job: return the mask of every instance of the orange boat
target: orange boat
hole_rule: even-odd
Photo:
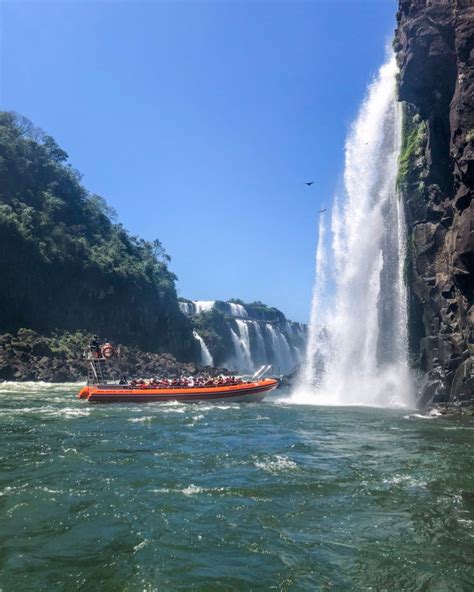
[[[178,388],[168,388],[138,387],[126,385],[116,385],[102,384],[88,385],[81,390],[78,397],[92,403],[133,402],[137,403],[152,402],[167,402],[174,401],[188,403],[220,401],[241,402],[257,402],[263,400],[267,393],[279,387],[279,379],[268,378],[261,380],[226,386],[213,386]]]
[[[79,393],[78,397],[92,403],[134,402],[135,403],[176,401],[186,403],[221,401],[240,402],[257,402],[263,400],[267,393],[277,388],[281,382],[277,379],[272,378],[244,381],[240,379],[229,382],[223,381],[217,384],[207,384],[203,386],[163,385],[146,385],[142,380],[141,384],[124,382],[119,384],[112,384],[107,380],[106,361],[116,354],[110,343],[100,345],[96,336],[90,344],[88,383]]]

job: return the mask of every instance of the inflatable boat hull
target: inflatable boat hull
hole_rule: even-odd
[[[174,401],[188,403],[221,401],[236,402],[258,402],[264,399],[267,393],[279,387],[279,381],[275,379],[264,379],[256,382],[227,386],[176,388],[140,388],[127,386],[107,385],[90,385],[83,388],[78,395],[80,399],[85,399],[91,403],[127,403],[170,402]]]

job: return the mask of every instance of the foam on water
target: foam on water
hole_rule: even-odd
[[[266,458],[262,460],[258,460],[254,463],[256,467],[265,471],[272,473],[278,473],[284,471],[292,470],[297,468],[297,463],[296,463],[287,457],[282,455],[275,455],[274,457]]]

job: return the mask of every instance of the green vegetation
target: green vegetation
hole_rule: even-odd
[[[403,119],[402,136],[402,143],[399,161],[399,167],[397,183],[400,186],[405,182],[408,175],[416,166],[416,160],[422,156],[427,139],[427,125],[426,121],[422,120],[419,115],[413,116],[405,111]]]
[[[245,305],[246,307],[258,313],[258,312],[262,313],[262,316],[276,317],[281,318],[283,317],[283,313],[276,308],[269,306],[265,304],[260,301],[256,301]]]
[[[103,198],[90,193],[81,183],[81,175],[67,163],[68,156],[52,138],[34,126],[30,121],[14,113],[0,112],[0,235],[2,287],[0,291],[0,332],[14,332],[21,327],[27,327],[49,334],[56,330],[74,332],[78,329],[100,334],[123,343],[129,343],[154,351],[169,351],[180,359],[192,358],[196,355],[190,322],[179,312],[175,284],[176,277],[168,268],[169,258],[159,240],[147,241],[130,235],[121,224],[115,222],[116,215]]]
[[[69,360],[80,359],[85,351],[87,351],[89,342],[92,337],[92,333],[87,333],[79,330],[75,332],[65,332],[63,333],[55,332],[49,337],[41,335],[30,329],[20,328],[15,335],[7,333],[0,337],[0,341],[3,348],[10,348],[16,350],[30,352],[37,356],[56,357]]]

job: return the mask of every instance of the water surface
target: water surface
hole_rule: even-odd
[[[382,409],[303,406],[269,403],[253,405],[128,405],[92,406],[74,398],[77,388],[70,385],[0,385],[1,476],[0,487],[0,591],[59,591],[118,592],[188,590],[212,591],[235,590],[389,590],[472,590],[474,586],[474,546],[473,425],[464,420],[428,419],[411,412]]]

